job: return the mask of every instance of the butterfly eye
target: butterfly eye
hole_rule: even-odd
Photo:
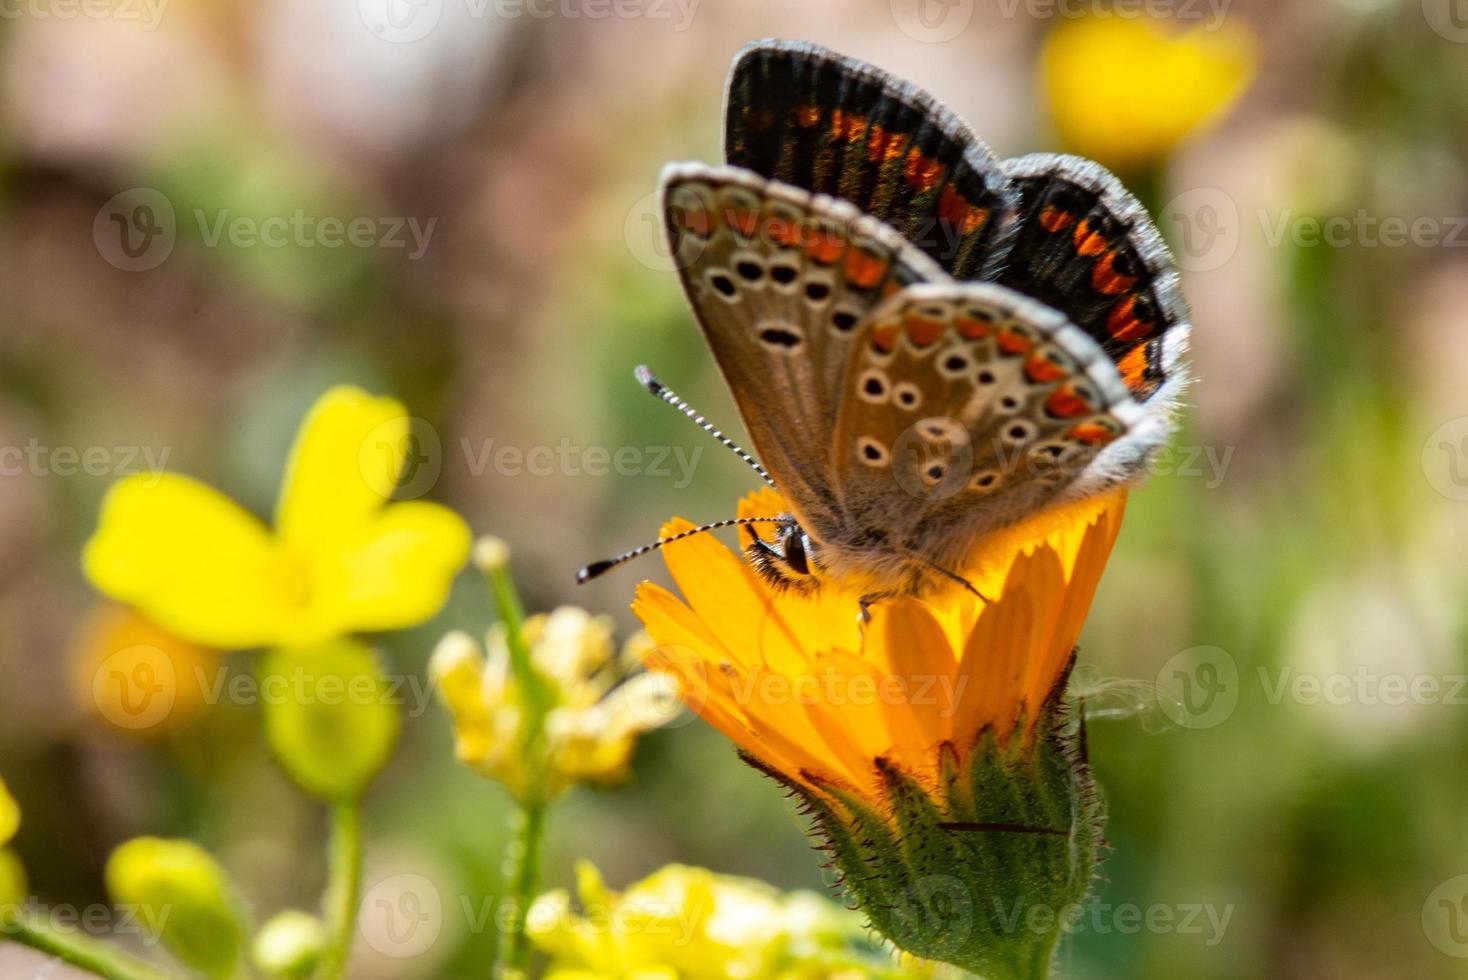
[[[890,461],[890,454],[886,447],[873,438],[866,436],[862,436],[857,439],[856,443],[858,458],[868,466],[879,467],[887,465]]]

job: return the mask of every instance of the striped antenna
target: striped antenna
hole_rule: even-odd
[[[611,559],[594,562],[579,570],[576,577],[578,584],[582,584],[600,576],[615,567],[673,542],[712,530],[733,526],[761,523],[780,523],[789,519],[778,517],[748,517],[722,520],[684,531],[637,548]]]
[[[634,373],[638,382],[650,392],[685,415],[717,441],[732,451],[757,472],[760,477],[771,487],[778,489],[768,473],[757,460],[725,435],[677,394],[660,382],[645,365],[638,365]]]

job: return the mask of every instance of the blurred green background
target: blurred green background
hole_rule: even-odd
[[[0,770],[27,813],[17,845],[41,902],[102,903],[101,866],[112,846],[138,833],[194,837],[222,857],[258,910],[313,906],[323,881],[321,812],[295,795],[265,754],[252,705],[206,704],[143,732],[110,725],[90,679],[105,646],[77,559],[109,482],[159,459],[268,514],[295,424],[320,391],[340,381],[399,396],[416,415],[427,458],[404,492],[443,501],[514,546],[515,572],[532,608],[575,602],[635,626],[626,608],[639,575],[666,580],[656,560],[577,589],[577,566],[650,539],[664,517],[726,518],[752,474],[631,382],[631,367],[645,361],[719,424],[738,426],[658,239],[653,191],[664,161],[718,159],[723,71],[741,44],[766,35],[816,40],[910,78],[947,101],[1003,156],[1067,147],[1114,155],[1176,246],[1194,316],[1196,382],[1174,450],[1134,501],[1081,646],[1093,760],[1109,800],[1111,853],[1094,901],[1062,955],[1068,978],[1447,978],[1468,968],[1468,666],[1463,619],[1468,518],[1468,9],[1462,0],[1234,0],[1121,3],[1112,15],[1158,14],[1163,27],[1248,51],[1251,81],[1231,108],[1173,147],[1130,147],[1137,114],[1171,113],[1199,78],[1170,79],[1171,63],[1116,58],[1067,80],[1044,66],[1047,40],[1093,5],[1035,0],[561,1],[238,0],[32,0],[5,7],[0,37]],[[675,860],[805,888],[823,884],[799,817],[703,723],[692,720],[642,740],[633,781],[611,792],[573,792],[552,822],[546,886],[569,884],[571,860],[590,856],[617,887]],[[456,764],[443,711],[409,690],[403,747],[369,799],[368,885],[403,873],[429,878],[445,902],[441,931],[416,957],[389,956],[366,936],[352,975],[371,978],[485,976],[494,938],[476,918],[501,887],[506,798]],[[437,621],[383,641],[395,668],[421,677],[434,641],[450,626],[480,631],[493,614],[482,584],[469,573]],[[1063,122],[1077,112],[1108,122],[1094,147]],[[195,654],[237,673],[248,656]]]

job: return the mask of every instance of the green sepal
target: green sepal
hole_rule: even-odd
[[[875,760],[884,797],[880,813],[849,790],[807,772],[794,779],[746,755],[745,759],[786,786],[801,802],[840,875],[840,885],[891,943],[916,956],[955,964],[988,980],[1041,980],[1050,976],[1051,956],[1087,896],[1097,865],[1104,811],[1085,759],[1083,733],[1057,696],[1043,708],[1031,732],[1022,718],[1006,740],[989,728],[978,734],[965,765],[954,746],[940,746],[938,785],[925,786],[888,759]]]

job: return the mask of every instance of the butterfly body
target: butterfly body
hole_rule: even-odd
[[[956,584],[981,539],[1066,501],[1100,493],[1136,479],[1169,433],[1171,407],[1182,384],[1187,315],[1169,253],[1144,209],[1109,173],[1091,161],[1044,155],[1000,162],[937,100],[875,68],[809,44],[769,41],[752,45],[736,59],[726,95],[726,165],[672,164],[662,176],[665,226],[682,285],[766,470],[791,507],[768,538],[749,533],[747,554],[755,570],[776,584],[808,592],[833,579],[868,596],[921,595]]]

